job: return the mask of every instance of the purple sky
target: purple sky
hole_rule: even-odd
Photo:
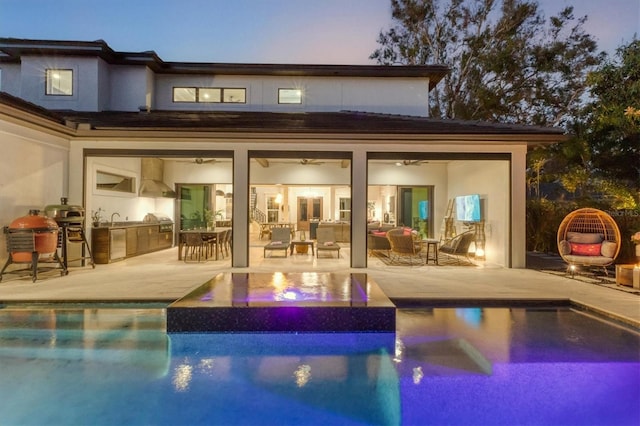
[[[165,61],[203,62],[372,64],[368,57],[377,47],[376,39],[379,31],[389,29],[390,23],[390,0],[0,0],[0,37],[89,41],[103,38],[114,50],[131,52],[153,50]],[[547,15],[556,14],[564,5],[574,5],[575,16],[589,15],[585,30],[596,37],[602,50],[613,52],[618,46],[631,40],[636,32],[640,37],[640,0],[538,0]]]

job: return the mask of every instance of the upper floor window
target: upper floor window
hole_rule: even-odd
[[[185,87],[173,87],[173,102],[185,102],[208,103],[246,103],[246,88],[207,88]]]
[[[280,88],[278,91],[278,104],[302,104],[302,90],[298,89],[287,89]]]
[[[197,88],[177,87],[173,89],[173,102],[197,102]]]
[[[47,69],[45,73],[46,84],[45,95],[66,96],[73,96],[73,71],[68,69]]]
[[[199,93],[198,100],[200,102],[206,102],[217,103],[221,102],[222,96],[222,89],[218,88],[198,88],[198,95]]]
[[[222,102],[231,103],[246,103],[246,90],[243,88],[226,88],[222,90]]]

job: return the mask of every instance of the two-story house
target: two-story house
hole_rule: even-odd
[[[204,210],[214,210],[234,224],[232,267],[252,266],[248,243],[254,222],[285,222],[309,233],[317,220],[348,224],[342,237],[351,246],[351,267],[367,267],[367,224],[375,221],[414,228],[428,238],[440,239],[482,222],[482,261],[508,267],[525,267],[525,175],[527,150],[532,146],[564,140],[560,129],[428,118],[429,92],[449,71],[445,66],[378,66],[196,63],[165,62],[153,52],[130,53],[113,51],[104,41],[87,42],[9,39],[0,40],[0,125],[2,148],[0,223],[6,224],[27,210],[58,202],[62,195],[94,212],[118,213],[120,217],[138,221],[149,212],[160,212],[174,219],[176,231],[199,220]],[[480,212],[470,220],[454,200],[477,194]],[[150,190],[144,183],[152,178],[166,187]],[[143,159],[152,159],[154,172],[149,171]],[[113,190],[121,182],[127,190]]]

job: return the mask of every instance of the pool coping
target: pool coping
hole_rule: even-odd
[[[404,297],[389,297],[397,309],[426,308],[459,308],[472,307],[501,308],[514,307],[518,308],[555,307],[569,307],[596,314],[601,317],[629,327],[640,332],[640,321],[607,310],[594,305],[570,298],[428,298]],[[62,299],[48,300],[44,299],[38,300],[31,299],[21,300],[0,301],[0,310],[10,307],[16,307],[22,305],[49,307],[51,305],[90,305],[94,306],[103,304],[114,305],[137,305],[166,304],[164,308],[159,306],[149,307],[149,309],[163,309],[179,299],[172,298],[136,299],[120,299]],[[113,309],[117,306],[108,306]]]

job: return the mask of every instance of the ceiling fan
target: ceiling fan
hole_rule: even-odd
[[[176,160],[179,162],[183,162],[201,165],[202,164],[212,164],[216,162],[218,160],[211,158],[213,159],[209,159],[199,158],[200,157],[189,160]]]
[[[425,160],[402,160],[404,161],[399,161],[394,164],[397,166],[416,166],[427,163],[429,162]]]
[[[301,159],[300,162],[300,164],[305,165],[320,165],[325,163],[323,162],[321,162],[315,159]]]

